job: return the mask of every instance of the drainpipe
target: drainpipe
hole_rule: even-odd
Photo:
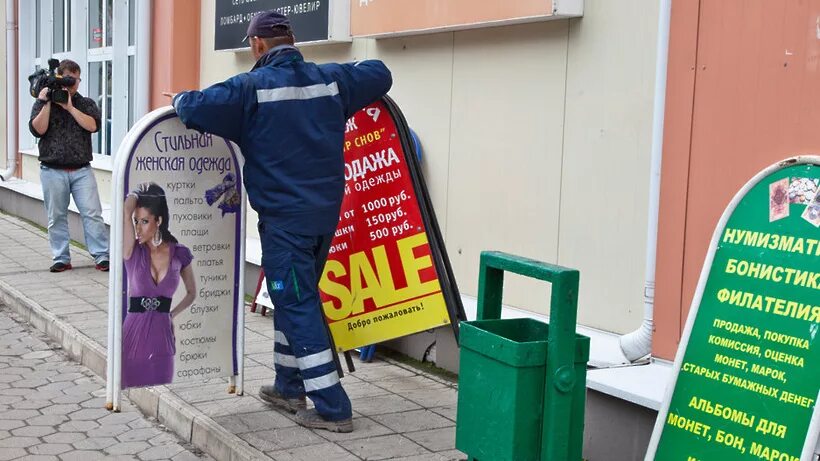
[[[661,0],[659,13],[654,93],[650,174],[648,217],[644,296],[644,318],[640,328],[621,337],[619,341],[622,351],[628,360],[632,362],[645,356],[651,352],[652,337],[654,328],[653,318],[659,204],[665,104],[671,11],[671,0]]]
[[[7,107],[6,111],[7,117],[6,121],[7,141],[7,167],[4,171],[0,172],[0,181],[6,181],[12,177],[16,168],[17,140],[17,131],[15,122],[17,115],[16,107],[17,99],[17,85],[12,83],[17,82],[16,71],[16,36],[17,28],[15,8],[16,1],[12,0],[6,0],[6,87]]]

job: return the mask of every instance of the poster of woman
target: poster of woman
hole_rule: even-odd
[[[242,157],[237,147],[225,139],[187,129],[180,121],[171,106],[151,112],[133,126],[121,145],[114,163],[112,178],[116,199],[112,205],[112,269],[110,274],[108,379],[107,396],[109,407],[117,410],[121,389],[225,378],[229,379],[229,391],[243,392],[242,361],[243,323],[245,215],[246,200],[242,183]]]
[[[122,369],[122,387],[137,387],[167,384],[173,382],[176,345],[174,330],[174,318],[191,306],[196,297],[196,282],[192,264],[193,256],[190,250],[171,233],[168,204],[164,189],[155,183],[142,183],[126,197],[124,205],[123,227],[124,233],[122,254],[128,280],[127,311],[123,326]],[[184,298],[173,299],[180,283],[184,284]]]

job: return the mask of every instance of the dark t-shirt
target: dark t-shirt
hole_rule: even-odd
[[[37,99],[32,108],[29,124],[30,133],[39,138],[39,160],[44,165],[57,168],[79,168],[87,165],[93,160],[91,133],[78,124],[72,115],[57,104],[52,102],[48,128],[45,134],[41,135],[33,128],[32,121],[40,112],[46,103]],[[91,99],[75,93],[72,99],[73,106],[82,112],[94,118],[98,130],[100,129],[101,115],[96,103]]]

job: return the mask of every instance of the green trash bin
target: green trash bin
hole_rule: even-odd
[[[460,323],[460,363],[456,437],[456,447],[475,461],[580,460],[583,438],[586,368],[589,355],[589,338],[575,333],[577,289],[577,271],[504,254],[484,252],[482,258],[479,286],[478,320]],[[551,281],[553,285],[551,320],[554,337],[550,337],[551,325],[532,319],[500,319],[500,304],[504,270]]]

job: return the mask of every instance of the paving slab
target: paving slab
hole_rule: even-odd
[[[143,420],[147,428],[127,432],[132,438],[149,439],[168,433],[158,424],[148,420],[131,405],[126,402],[121,413],[111,413],[99,406],[85,409],[76,404],[54,403],[68,391],[83,401],[98,401],[94,394],[104,389],[105,383],[89,371],[72,365],[69,359],[47,337],[23,323],[5,306],[0,305],[0,337],[4,338],[0,351],[18,350],[18,360],[9,362],[9,367],[0,368],[0,376],[13,379],[12,384],[24,383],[23,388],[34,390],[40,399],[22,400],[12,404],[26,409],[1,411],[4,430],[0,436],[0,459],[19,460],[37,459],[82,460],[103,459],[113,454],[128,454],[140,459],[157,459],[168,460],[182,452],[188,453],[191,460],[210,461],[211,457],[173,436],[160,447],[147,445],[127,445],[113,438],[97,437],[93,433],[113,418],[132,421]],[[73,370],[81,370],[62,377],[59,367],[41,368],[48,363],[64,364]],[[70,381],[51,381],[66,378]],[[15,342],[24,346],[15,346]]]

